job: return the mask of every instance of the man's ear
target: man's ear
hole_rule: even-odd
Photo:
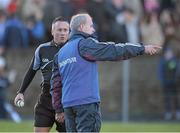
[[[83,29],[84,25],[82,23],[79,27],[79,31],[83,31]]]
[[[53,37],[53,27],[51,30],[51,34]]]
[[[54,24],[52,24],[51,31],[51,35],[53,35],[54,28]]]

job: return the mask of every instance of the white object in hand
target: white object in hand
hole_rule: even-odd
[[[18,107],[23,107],[24,105],[24,101],[20,99],[20,100],[17,101],[16,104]]]

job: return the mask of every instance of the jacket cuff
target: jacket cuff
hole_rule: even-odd
[[[139,43],[142,47],[142,52],[141,50],[140,55],[143,55],[145,52],[145,47],[143,43]]]
[[[62,109],[56,109],[55,112],[58,113],[63,113],[65,111]]]

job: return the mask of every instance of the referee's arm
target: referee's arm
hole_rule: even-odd
[[[40,45],[36,50],[33,58],[31,62],[31,64],[27,72],[26,73],[20,88],[17,93],[19,93],[24,94],[29,85],[33,79],[36,73],[40,68],[41,62],[40,55],[39,50],[40,52]]]
[[[21,93],[24,94],[29,85],[33,79],[37,71],[38,70],[34,70],[33,67],[34,61],[34,57],[29,68],[25,75],[22,83],[20,88],[17,93]]]

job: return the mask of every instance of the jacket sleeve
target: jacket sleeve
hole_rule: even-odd
[[[52,100],[52,104],[54,109],[56,113],[60,113],[63,112],[62,103],[61,105],[62,90],[62,86],[61,77],[59,73],[58,64],[58,54],[56,54],[54,58],[52,69],[51,85],[50,94],[51,92]]]
[[[79,44],[79,52],[81,56],[88,60],[95,61],[109,61],[124,60],[144,54],[144,50],[145,50],[144,46],[138,43],[137,44],[129,43],[117,43],[117,44],[113,42],[100,42],[93,38],[89,37],[89,38],[81,40]]]

